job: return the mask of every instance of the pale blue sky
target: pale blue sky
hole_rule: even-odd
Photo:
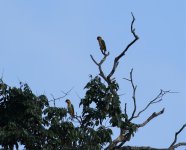
[[[131,102],[130,85],[121,78],[128,77],[131,68],[134,68],[134,78],[138,86],[137,92],[138,110],[150,100],[157,95],[160,89],[177,91],[180,93],[167,95],[162,103],[153,106],[151,110],[147,111],[138,122],[140,123],[148,117],[152,112],[157,111],[164,107],[166,108],[165,113],[161,116],[155,119],[145,127],[139,130],[134,138],[127,144],[138,145],[148,145],[158,147],[164,147],[169,146],[174,137],[174,133],[186,122],[186,32],[186,2],[183,0],[175,1],[177,0],[139,0],[141,1],[121,0],[116,1],[106,0],[94,0],[90,1],[84,0],[76,1],[68,0],[57,0],[53,1],[45,0],[34,0],[30,1],[20,0],[0,0],[0,51],[1,57],[0,62],[0,74],[3,74],[5,82],[13,86],[18,86],[19,80],[29,84],[33,91],[38,94],[44,93],[49,96],[52,94],[57,97],[62,95],[61,90],[66,91],[74,87],[69,97],[73,102],[78,113],[78,106],[79,100],[78,95],[83,98],[84,92],[83,87],[89,80],[88,74],[98,75],[98,70],[88,55],[92,54],[97,59],[101,59],[101,55],[96,38],[99,34],[104,38],[111,55],[103,67],[107,73],[111,67],[111,63],[116,55],[118,55],[133,38],[130,32],[131,12],[134,13],[136,20],[134,25],[140,38],[131,48],[126,55],[121,61],[116,74],[116,78],[120,81],[120,92],[125,94],[122,98],[122,102]],[[185,130],[179,137],[179,141],[186,141]],[[56,105],[66,107],[65,102],[61,100]],[[130,111],[133,105],[129,105]]]

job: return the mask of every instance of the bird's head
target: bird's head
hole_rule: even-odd
[[[68,103],[71,101],[68,99],[67,98],[65,102]]]
[[[71,103],[69,99],[65,99],[67,100],[65,101],[68,105],[69,104]]]
[[[102,37],[100,36],[98,36],[97,39],[98,40],[102,39]]]

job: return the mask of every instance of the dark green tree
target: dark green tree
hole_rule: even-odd
[[[19,149],[20,144],[24,146],[26,150],[99,150],[103,149],[108,150],[173,150],[178,147],[186,145],[186,142],[177,142],[177,137],[182,130],[186,127],[186,124],[181,127],[179,131],[175,133],[175,137],[171,145],[163,149],[148,147],[142,147],[126,146],[126,142],[130,140],[141,127],[143,127],[153,119],[164,113],[164,108],[158,112],[152,113],[145,121],[140,124],[136,124],[134,120],[137,118],[154,104],[161,102],[164,95],[172,91],[168,91],[160,90],[159,94],[146,105],[141,111],[137,112],[136,97],[136,93],[137,87],[133,80],[133,70],[132,68],[129,77],[130,78],[123,78],[130,83],[132,90],[133,110],[131,114],[127,112],[127,102],[123,107],[121,104],[121,99],[118,91],[120,87],[115,78],[114,75],[120,61],[129,49],[139,38],[137,35],[133,26],[135,19],[132,13],[131,32],[134,38],[119,55],[115,58],[110,72],[106,75],[102,68],[103,64],[110,54],[109,53],[104,53],[102,58],[98,63],[91,54],[91,58],[98,68],[100,74],[94,77],[90,75],[90,81],[85,86],[86,94],[80,101],[79,106],[82,107],[82,112],[80,115],[76,115],[72,118],[67,116],[68,112],[66,108],[55,107],[55,100],[65,97],[67,94],[57,99],[53,98],[54,106],[50,106],[48,98],[44,95],[36,96],[32,91],[27,84],[20,83],[20,87],[11,87],[4,83],[2,79],[0,81],[0,146],[5,150],[13,150],[14,148]],[[112,131],[113,127],[119,129],[120,131],[119,135],[114,139],[112,139],[113,132]]]

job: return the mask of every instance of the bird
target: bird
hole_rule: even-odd
[[[70,100],[68,99],[66,99],[67,107],[68,113],[72,116],[70,117],[74,117],[74,106],[72,105]]]
[[[106,46],[105,42],[100,35],[99,37],[98,35],[97,39],[100,47],[100,51],[101,49],[102,54],[106,55],[106,53],[104,53],[108,50],[106,50]]]

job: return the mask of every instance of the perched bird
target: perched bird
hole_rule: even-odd
[[[74,109],[73,105],[72,105],[70,100],[68,99],[66,99],[67,107],[68,113],[72,116],[70,117],[74,117]]]
[[[100,48],[101,51],[105,56],[106,52],[105,54],[106,50],[106,46],[105,41],[101,38],[103,37],[99,36],[97,38]]]

